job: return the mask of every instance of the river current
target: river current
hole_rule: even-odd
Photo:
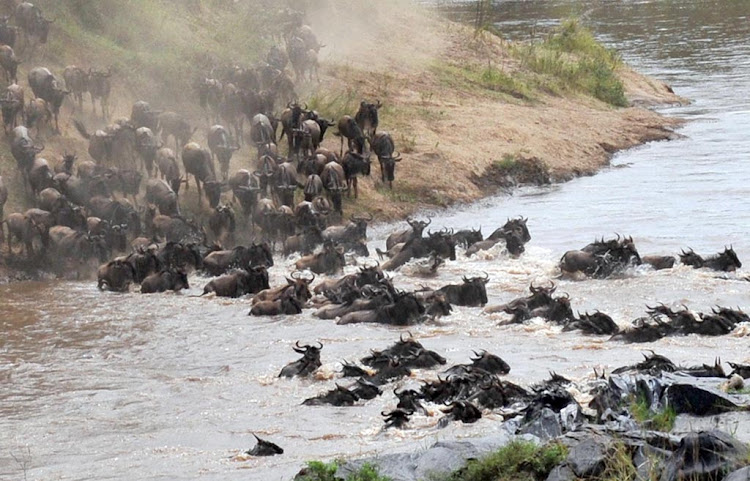
[[[315,319],[309,310],[296,317],[248,318],[249,301],[198,297],[207,279],[191,275],[191,290],[182,294],[144,295],[99,292],[94,282],[21,283],[0,287],[0,479],[58,480],[125,479],[289,480],[305,461],[416,450],[440,440],[486,435],[498,430],[500,416],[489,415],[473,425],[436,426],[440,414],[413,417],[410,429],[382,431],[381,411],[396,406],[391,392],[364,404],[347,408],[299,406],[302,400],[346,382],[337,375],[342,360],[356,361],[372,349],[387,347],[408,330],[374,325],[338,326],[332,321]],[[501,2],[495,12],[498,28],[511,38],[523,38],[570,15],[581,15],[601,40],[619,50],[629,64],[670,84],[676,93],[693,101],[689,105],[664,108],[663,113],[687,119],[679,140],[655,143],[615,155],[611,167],[597,175],[546,188],[529,188],[433,216],[431,229],[483,227],[485,236],[511,216],[527,216],[532,239],[521,259],[509,259],[499,247],[467,261],[462,252],[433,279],[408,277],[408,267],[393,276],[397,287],[438,286],[487,271],[490,305],[524,295],[530,282],[542,283],[557,276],[556,264],[563,252],[616,233],[633,236],[641,254],[674,254],[689,246],[701,253],[713,253],[732,243],[741,260],[750,259],[750,185],[750,5],[741,1],[645,1]],[[458,308],[444,320],[408,328],[414,338],[448,358],[448,364],[467,362],[473,350],[486,349],[504,358],[513,368],[507,379],[525,385],[542,380],[550,369],[574,379],[637,360],[650,348],[682,364],[711,363],[718,355],[725,361],[750,362],[750,326],[740,326],[733,335],[715,338],[692,336],[663,339],[651,344],[629,345],[569,332],[533,320],[526,325],[498,326],[505,316],[482,314],[480,308]],[[635,270],[619,280],[558,281],[558,292],[569,292],[575,311],[601,309],[623,326],[657,302],[704,311],[718,304],[750,309],[745,269],[729,276],[680,266],[670,271]],[[323,366],[314,380],[277,379],[280,368],[298,357],[290,348],[296,342],[323,342]],[[253,432],[280,445],[286,453],[270,459],[236,456],[254,445]],[[273,286],[291,271],[295,258],[279,259],[271,272]],[[393,225],[371,228],[371,247],[382,246]],[[399,387],[435,377],[435,371],[418,371]],[[451,15],[461,16],[461,7],[452,6]]]

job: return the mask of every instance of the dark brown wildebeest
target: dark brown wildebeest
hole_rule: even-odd
[[[87,233],[75,230],[66,226],[55,225],[49,229],[49,253],[52,259],[58,261],[68,259],[74,259],[84,262],[96,256],[100,262],[106,262],[108,254],[104,239],[98,236],[92,236]]]
[[[695,268],[701,268],[705,267],[714,270],[728,272],[732,272],[743,266],[732,247],[730,246],[720,253],[704,258],[696,253],[690,248],[687,253],[683,250],[680,255],[680,261],[684,264],[692,266]]]
[[[199,195],[199,203],[202,196],[202,192],[201,185],[205,189],[207,198],[211,207],[214,207],[219,204],[221,193],[221,184],[216,180],[214,164],[209,151],[203,148],[198,143],[188,143],[184,148],[182,152],[182,159],[185,172],[185,176],[186,190],[189,185],[189,175],[193,174]]]
[[[46,159],[40,158],[35,158],[28,173],[28,180],[33,193],[36,194],[47,188],[56,186],[53,180],[54,174]]]
[[[242,100],[242,93],[233,84],[229,83],[224,86],[223,99],[219,108],[219,114],[220,120],[226,124],[230,132],[232,132],[238,146],[242,144],[243,127],[244,121],[244,116]]]
[[[304,197],[305,201],[310,202],[316,197],[323,193],[323,184],[320,176],[316,174],[309,175],[304,186]]]
[[[302,304],[294,295],[293,290],[288,290],[283,292],[279,298],[275,300],[268,300],[260,301],[254,304],[253,305],[249,314],[255,316],[271,316],[284,314],[287,315],[294,315],[302,313]]]
[[[405,230],[393,233],[386,238],[386,249],[389,250],[399,243],[405,243],[412,239],[422,237],[424,229],[431,224],[432,219],[429,218],[425,221],[412,220],[411,218],[407,217],[406,221],[412,229],[410,230]]]
[[[170,216],[179,215],[178,195],[170,186],[168,183],[161,179],[148,179],[146,187],[146,201],[157,206],[160,214]]]
[[[346,264],[343,248],[335,245],[332,241],[324,242],[322,250],[318,253],[306,256],[298,260],[295,264],[296,269],[301,270],[308,269],[312,272],[318,274],[327,274],[332,275],[341,271]]]
[[[480,306],[484,306],[488,302],[486,289],[486,285],[489,281],[489,277],[485,272],[485,277],[475,277],[471,278],[463,277],[463,284],[457,285],[448,285],[441,288],[436,291],[438,294],[442,294],[450,304],[454,305],[475,307]]]
[[[175,269],[166,269],[150,275],[144,279],[141,285],[141,293],[158,293],[170,290],[177,292],[180,290],[190,288],[188,281],[187,275],[184,271]]]
[[[236,222],[234,212],[230,206],[220,204],[215,207],[208,220],[209,230],[213,234],[215,242],[221,245],[233,244],[234,233],[236,229]]]
[[[650,256],[643,256],[642,259],[643,263],[651,265],[654,270],[671,269],[674,265],[676,261],[675,256],[666,256],[652,255]]]
[[[366,138],[362,130],[355,120],[351,116],[345,115],[340,118],[337,124],[338,132],[333,134],[341,139],[340,157],[343,157],[343,150],[344,138],[346,138],[348,142],[348,150],[360,153],[364,152],[366,145]]]
[[[173,150],[165,147],[156,150],[156,161],[160,174],[161,179],[165,179],[172,189],[177,193],[182,182],[179,166],[177,162],[177,158]]]
[[[269,288],[267,269],[263,266],[257,266],[245,269],[238,269],[220,277],[212,280],[204,287],[203,295],[214,292],[216,296],[236,298],[249,294],[254,294]]]
[[[8,190],[3,180],[3,176],[0,176],[0,223],[4,218],[4,207],[7,201],[8,197]],[[0,242],[2,242],[2,230],[0,230]]]
[[[18,27],[20,28],[24,36],[27,47],[33,39],[41,44],[45,44],[47,42],[50,26],[55,21],[45,19],[42,14],[40,9],[36,6],[28,2],[22,2],[16,7],[15,16]]]
[[[102,113],[102,118],[108,119],[110,114],[109,109],[109,97],[111,93],[111,83],[112,67],[110,67],[105,71],[95,70],[90,68],[88,73],[89,75],[89,89],[92,105],[92,112],[96,115],[96,101],[99,100]]]
[[[360,106],[355,116],[355,120],[367,139],[371,141],[374,139],[379,122],[378,115],[378,111],[382,106],[378,99],[375,104],[369,103],[363,100],[360,104]]]
[[[49,107],[49,104],[43,99],[38,98],[34,99],[30,99],[25,111],[26,125],[29,129],[36,128],[37,137],[42,138],[42,133],[48,133],[51,128],[51,122],[53,115]]]
[[[367,241],[367,226],[374,218],[371,214],[366,217],[361,217],[353,215],[350,218],[350,222],[344,225],[331,226],[324,230],[322,234],[324,239],[336,243],[363,241]]]
[[[97,274],[98,281],[97,285],[100,290],[106,289],[111,291],[120,292],[128,292],[130,284],[134,282],[136,273],[135,269],[131,263],[124,259],[115,259],[99,267]]]
[[[303,355],[301,359],[286,365],[280,372],[278,377],[305,377],[310,375],[322,365],[320,359],[320,351],[324,348],[322,344],[318,342],[319,346],[300,345],[298,340],[292,349],[296,352]]]
[[[8,247],[8,252],[12,255],[13,238],[21,242],[28,258],[32,258],[34,254],[33,241],[38,237],[41,239],[43,247],[46,240],[46,227],[39,225],[31,218],[21,213],[10,213],[8,217],[2,220],[2,223],[7,225],[8,233],[7,241]]]
[[[301,305],[307,302],[312,296],[309,287],[315,278],[314,274],[309,278],[303,277],[297,270],[291,274],[291,278],[286,278],[287,284],[273,288],[264,290],[257,294],[251,301],[253,305],[262,301],[272,301],[280,299],[285,293],[289,293],[298,300]]]
[[[89,74],[81,68],[74,65],[66,66],[63,72],[63,77],[66,87],[78,102],[79,106],[79,110],[82,110],[83,98],[83,94],[89,91]]]
[[[228,177],[229,166],[233,153],[240,148],[233,140],[227,129],[220,125],[213,125],[209,130],[207,138],[207,143],[212,155],[219,163],[222,176],[222,180],[226,181]]]
[[[279,201],[280,206],[288,206],[290,207],[294,205],[294,196],[296,189],[302,187],[297,180],[297,171],[294,165],[290,162],[283,162],[278,168],[276,175],[276,181],[274,187],[274,191]]]
[[[451,232],[445,230],[435,233],[428,233],[427,237],[419,237],[413,238],[404,244],[402,248],[390,259],[382,265],[384,270],[393,270],[401,266],[413,258],[421,258],[430,257],[434,253],[444,258],[448,258],[451,260],[456,260],[455,245]]]
[[[274,129],[270,120],[265,114],[257,113],[250,121],[250,133],[251,139],[259,150],[259,157],[260,155],[260,145],[273,144],[276,142]]]
[[[358,196],[358,176],[362,175],[369,176],[371,167],[370,152],[366,150],[363,154],[357,152],[349,151],[343,156],[341,164],[343,168],[347,184],[348,194],[350,196],[353,188],[355,200]]]
[[[321,180],[326,191],[333,206],[333,210],[341,216],[343,212],[342,207],[342,193],[348,190],[343,167],[338,162],[329,162],[325,166],[321,175]]]
[[[18,124],[18,117],[20,113],[23,121],[25,101],[23,88],[14,83],[8,86],[4,94],[0,100],[0,108],[1,106],[5,133],[7,134],[9,129],[14,129]]]
[[[158,114],[158,123],[163,143],[165,147],[170,136],[174,137],[175,141],[175,151],[179,151],[181,147],[186,146],[197,128],[191,129],[190,124],[178,113],[169,111]]]
[[[18,66],[21,62],[16,56],[13,50],[13,48],[7,45],[0,45],[0,66],[4,69],[6,76],[6,81],[9,83],[17,83],[17,70]]]
[[[345,315],[338,320],[336,324],[367,323],[379,323],[391,325],[410,325],[418,322],[421,317],[425,312],[425,307],[417,298],[414,293],[398,292],[393,302],[373,310],[359,311],[352,312]]]
[[[9,25],[8,22],[13,15],[7,15],[0,17],[0,43],[15,48],[18,27]]]
[[[27,128],[23,126],[19,126],[13,129],[13,135],[11,141],[11,152],[17,163],[18,168],[23,177],[25,186],[28,181],[28,174],[33,164],[37,154],[43,150],[44,146],[35,145],[30,136]]]
[[[378,158],[380,166],[382,183],[388,182],[389,188],[392,188],[393,181],[395,177],[395,163],[401,161],[400,155],[394,155],[395,147],[393,140],[390,134],[386,132],[380,132],[373,137],[372,144],[372,149]]]
[[[288,140],[288,153],[289,157],[295,157],[299,151],[301,136],[299,132],[301,128],[302,124],[309,112],[306,104],[304,108],[295,102],[288,104],[286,109],[281,113],[280,120],[282,126],[282,130],[279,141],[286,135]]]
[[[152,110],[149,104],[144,101],[136,101],[132,107],[130,121],[136,129],[142,127],[148,127],[155,135],[158,131],[159,121],[159,115],[163,112],[155,110]]]
[[[223,87],[222,82],[214,78],[205,78],[198,83],[197,89],[199,97],[199,104],[204,111],[209,123],[213,123],[218,122],[219,116],[219,111],[223,98]]]
[[[136,140],[135,149],[143,163],[143,169],[146,171],[149,178],[154,175],[154,164],[157,152],[160,146],[153,132],[148,127],[138,127],[135,132]]]
[[[58,121],[59,111],[65,97],[69,92],[62,87],[62,82],[46,68],[42,67],[36,67],[29,71],[28,76],[28,82],[35,97],[44,99],[48,104],[54,116],[55,122],[55,131],[59,133],[59,125]]]

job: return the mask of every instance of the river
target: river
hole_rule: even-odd
[[[489,415],[473,425],[436,428],[439,415],[414,417],[409,430],[383,432],[380,411],[396,406],[391,392],[357,407],[343,408],[300,406],[301,401],[333,387],[342,359],[356,360],[372,349],[386,347],[407,331],[379,326],[340,326],[311,317],[310,311],[293,318],[248,318],[248,301],[189,297],[200,293],[207,279],[191,276],[192,290],[179,296],[100,293],[93,282],[18,283],[0,289],[0,479],[58,480],[125,479],[289,480],[306,460],[366,455],[424,448],[439,440],[491,434],[498,429],[499,416]],[[582,15],[600,39],[619,50],[629,64],[669,83],[679,95],[692,99],[691,105],[665,108],[664,113],[687,119],[681,140],[654,143],[616,155],[610,168],[597,175],[546,188],[530,188],[451,211],[437,213],[431,227],[484,227],[485,235],[514,215],[528,216],[532,240],[521,259],[508,259],[497,249],[469,261],[448,262],[437,278],[416,281],[399,272],[394,279],[397,286],[442,285],[483,271],[492,276],[488,288],[491,305],[523,295],[530,281],[543,282],[556,276],[555,264],[563,252],[615,233],[632,235],[641,253],[674,253],[689,246],[702,253],[713,253],[732,243],[742,260],[750,253],[746,228],[750,223],[750,136],[750,9],[744,1],[563,1],[502,1],[495,12],[498,28],[513,39],[531,35],[569,15]],[[691,336],[629,346],[602,338],[564,332],[539,322],[500,328],[501,315],[484,315],[476,308],[459,308],[442,322],[411,327],[410,332],[426,346],[446,356],[449,363],[467,362],[472,349],[486,349],[503,357],[513,368],[507,379],[525,385],[545,378],[550,368],[573,379],[639,359],[643,350],[652,349],[682,364],[712,362],[717,355],[725,361],[750,362],[747,325],[732,335],[715,338]],[[623,325],[644,313],[645,305],[660,302],[705,311],[715,304],[750,308],[744,273],[726,276],[682,266],[668,272],[635,271],[622,279],[558,283],[558,291],[569,293],[575,310],[602,309]],[[298,357],[290,348],[295,341],[324,343],[323,366],[315,380],[276,379],[282,366]],[[284,447],[285,454],[274,458],[246,459],[235,456],[254,445],[253,432]],[[285,259],[272,269],[272,285],[281,282],[295,259]],[[371,230],[372,246],[380,245],[393,226],[381,226]],[[434,371],[423,371],[399,386],[436,375]],[[451,7],[452,15],[460,15],[461,7]]]

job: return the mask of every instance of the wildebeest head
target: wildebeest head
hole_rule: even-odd
[[[293,295],[302,302],[307,302],[312,296],[309,286],[315,278],[314,273],[309,279],[302,276],[301,272],[296,271],[291,273],[291,278],[286,278],[287,282],[294,294]]]
[[[252,456],[271,456],[279,454],[283,454],[283,449],[277,445],[271,442],[261,439],[257,435],[253,434],[257,441],[257,445],[245,453]]]
[[[249,264],[252,266],[259,266],[272,267],[274,264],[272,253],[269,245],[265,242],[259,244],[254,242],[249,249]]]
[[[359,109],[355,115],[355,120],[368,138],[368,139],[372,139],[375,133],[379,123],[378,114],[378,110],[382,106],[379,100],[374,103],[370,103],[363,100],[360,104]]]
[[[478,353],[474,351],[475,358],[471,358],[473,366],[481,369],[493,374],[508,374],[510,371],[510,366],[502,359],[498,356],[491,354],[484,350],[483,350]]]
[[[433,251],[442,257],[452,260],[456,260],[456,253],[455,248],[456,244],[453,238],[453,231],[444,230],[436,233],[428,232],[427,247],[430,252]]]

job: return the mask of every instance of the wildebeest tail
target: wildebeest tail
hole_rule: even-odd
[[[73,119],[74,126],[75,126],[78,131],[85,139],[89,140],[92,136],[87,132],[86,128],[82,122],[76,119]]]

